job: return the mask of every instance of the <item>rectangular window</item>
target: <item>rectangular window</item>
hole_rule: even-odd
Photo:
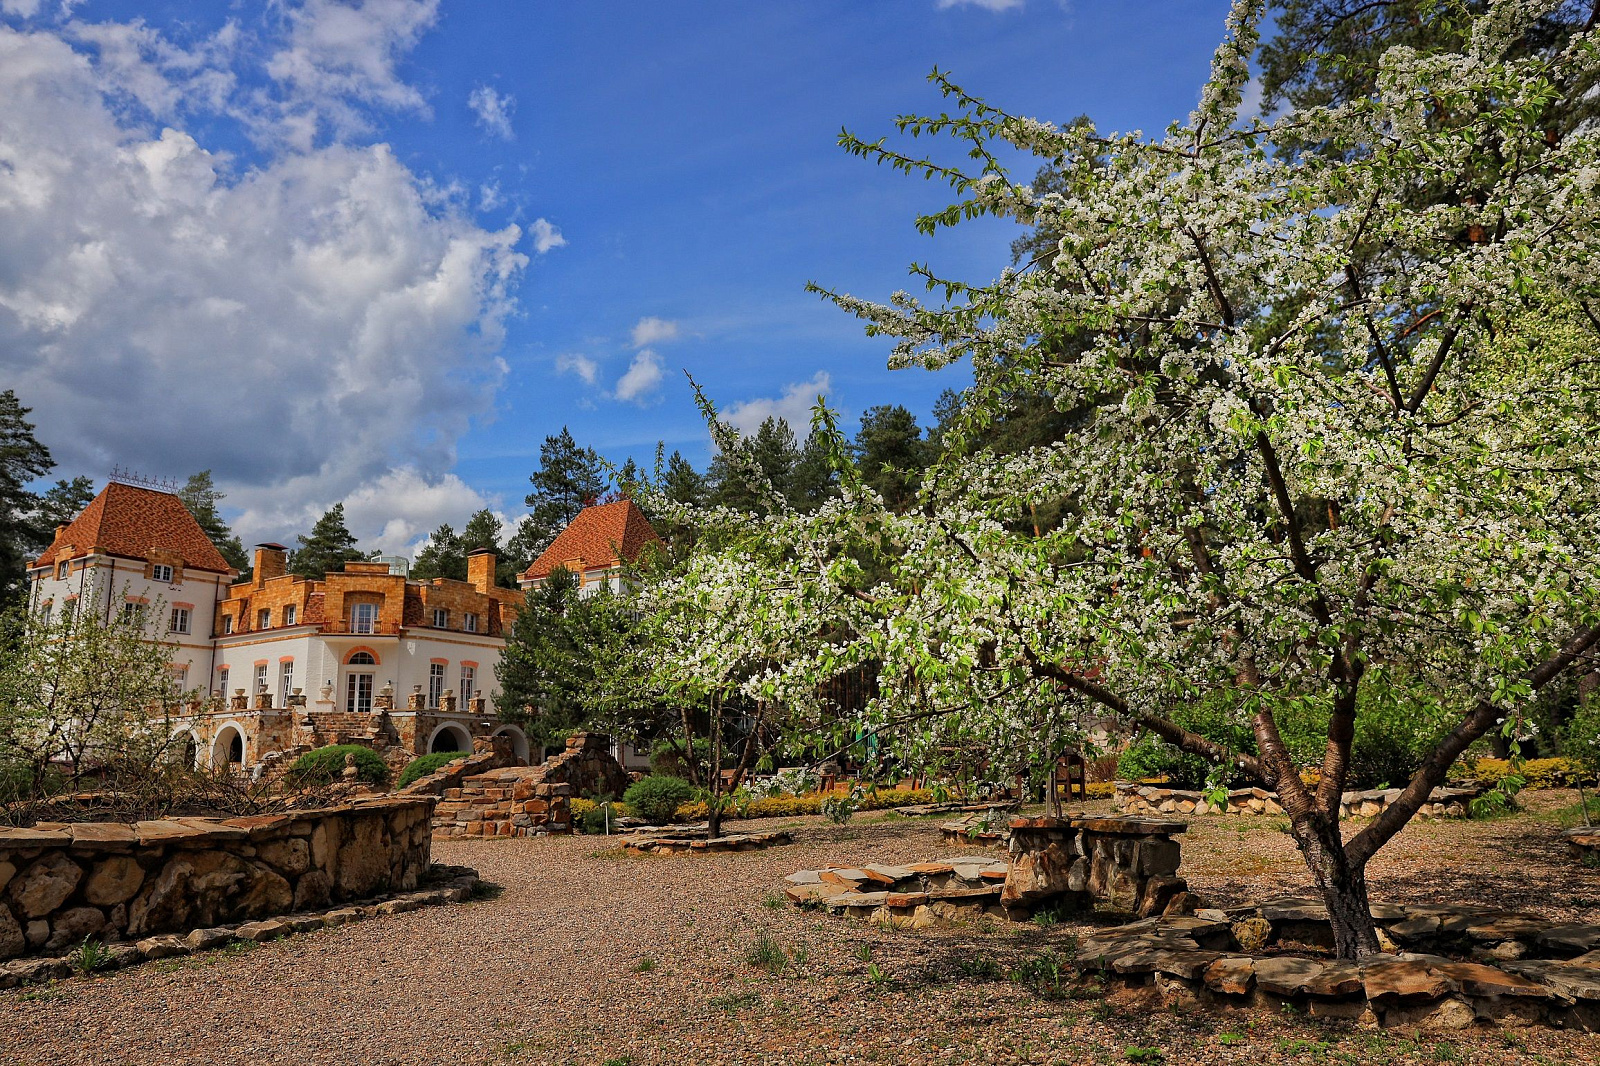
[[[189,668],[186,664],[173,667],[172,676],[173,680],[174,692],[180,694],[186,690],[187,686],[188,672]]]
[[[432,663],[429,669],[428,696],[428,707],[437,708],[440,704],[445,685],[446,668],[444,664]]]
[[[348,676],[347,687],[347,711],[360,713],[372,713],[373,673],[352,673]]]
[[[436,628],[448,628],[449,613],[447,609],[435,608],[432,613],[433,620],[432,625]]]
[[[469,701],[473,698],[475,682],[475,668],[463,665],[461,669],[460,680],[460,705],[464,710]]]
[[[267,664],[263,663],[256,666],[255,671],[255,693],[259,693],[267,691],[268,681],[268,668]]]
[[[286,605],[283,609],[283,625],[288,626],[292,626],[296,624],[297,618],[297,609],[296,605]]]
[[[190,633],[190,610],[186,608],[180,608],[174,607],[171,612],[169,627],[170,632],[182,634]]]
[[[223,634],[231,634],[233,631],[233,617],[230,615],[224,615],[222,619],[222,630]]]
[[[229,669],[227,666],[219,667],[218,676],[218,684],[221,695],[225,697],[229,695]]]
[[[464,628],[466,632],[473,633],[478,632],[479,616],[475,613],[466,613],[464,616]]]
[[[132,601],[124,603],[123,610],[123,617],[126,622],[136,622],[140,617],[142,609],[142,605]]]
[[[58,580],[64,580],[70,575],[70,561],[63,560],[57,566],[56,576]]]
[[[377,604],[354,604],[351,613],[351,632],[358,634],[370,634],[375,631],[378,609]]]
[[[289,699],[293,692],[293,685],[294,669],[292,660],[280,663],[280,672],[279,701],[278,706],[286,708],[289,704]]]
[[[52,603],[46,602],[41,607],[39,613],[41,624],[46,626],[50,623],[52,611]]]
[[[270,608],[263,608],[258,611],[257,629],[264,629],[269,628],[271,623],[271,612]]]
[[[152,580],[159,583],[172,583],[174,571],[170,565],[160,564],[155,564],[152,568]]]

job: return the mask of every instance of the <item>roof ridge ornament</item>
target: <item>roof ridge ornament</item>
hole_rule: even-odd
[[[180,488],[176,481],[169,479],[143,476],[136,472],[119,466],[114,466],[111,471],[108,480],[113,483],[160,492],[172,495],[178,495]]]

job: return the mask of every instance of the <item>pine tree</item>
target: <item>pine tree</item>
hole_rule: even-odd
[[[851,449],[866,484],[880,494],[891,511],[902,512],[912,503],[921,484],[922,474],[932,459],[932,450],[924,439],[913,414],[902,405],[869,407],[863,416]]]
[[[425,581],[441,578],[465,581],[467,576],[466,549],[461,538],[454,531],[451,525],[444,523],[430,535],[427,544],[418,554],[410,574],[413,579]]]
[[[70,480],[60,479],[40,497],[36,523],[42,539],[49,540],[54,528],[69,524],[92,502],[96,495],[94,479],[80,474]]]
[[[33,551],[44,546],[40,542],[42,535],[37,517],[41,499],[26,488],[30,482],[48,473],[55,466],[48,448],[36,439],[33,424],[26,419],[31,409],[22,406],[12,389],[0,391],[0,606],[21,602],[25,598],[26,569]]]
[[[518,541],[519,554],[526,554],[531,562],[585,507],[599,501],[609,487],[602,461],[593,449],[579,447],[567,427],[560,434],[547,437],[541,447],[540,468],[529,477],[533,488],[524,501],[531,511],[513,539]]]
[[[499,543],[504,524],[489,509],[485,508],[473,514],[469,519],[461,535],[463,558],[475,551],[486,550],[494,553],[496,557],[495,583],[502,587],[515,588],[517,577],[525,566],[519,567],[509,558],[506,549]]]
[[[706,479],[682,456],[681,452],[675,450],[667,461],[662,478],[661,490],[667,498],[677,503],[697,506],[704,503],[707,495]]]
[[[750,453],[761,473],[778,494],[787,498],[792,490],[795,468],[800,456],[795,435],[785,420],[773,416],[766,418],[749,440]],[[757,489],[735,473],[727,458],[719,453],[713,460],[709,474],[713,486],[710,502],[715,505],[751,512],[762,510]]]
[[[242,572],[250,568],[250,563],[240,539],[223,520],[217,505],[226,496],[216,489],[209,468],[190,476],[178,495],[202,529],[230,566]]]
[[[316,522],[309,536],[303,534],[297,538],[300,547],[291,552],[288,567],[291,573],[308,578],[323,579],[329,571],[340,570],[346,562],[364,559],[366,555],[356,547],[356,539],[346,527],[343,504],[339,503],[323,514]]]
[[[797,457],[790,481],[788,499],[793,506],[801,510],[813,510],[838,492],[838,477],[830,462],[825,437],[814,432],[808,436]]]

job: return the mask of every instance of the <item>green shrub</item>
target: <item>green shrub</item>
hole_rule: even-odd
[[[387,784],[390,775],[388,767],[380,756],[369,748],[359,745],[334,745],[313,750],[300,756],[291,767],[289,774],[299,784],[323,784],[341,780],[347,755],[354,754],[358,781],[379,786]]]
[[[679,807],[689,801],[694,793],[692,786],[682,778],[655,774],[643,778],[629,787],[624,796],[624,801],[631,812],[653,824],[664,824],[672,820]]]
[[[597,835],[605,833],[614,826],[619,814],[615,811],[609,794],[603,794],[598,796],[590,797],[583,801],[575,801],[572,805],[572,813],[580,831],[588,835]]]
[[[402,789],[419,779],[435,772],[450,762],[468,757],[470,753],[456,752],[438,752],[418,757],[405,766],[396,784],[396,788]]]

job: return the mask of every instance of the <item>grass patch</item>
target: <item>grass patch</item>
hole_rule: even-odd
[[[710,1006],[734,1013],[740,1010],[755,1006],[760,1003],[760,997],[758,993],[746,990],[741,992],[714,997],[708,1001]]]
[[[656,962],[651,956],[644,956],[632,968],[633,972],[642,974],[653,972],[658,967]]]
[[[748,964],[773,975],[780,975],[790,966],[790,956],[767,929],[760,929],[755,940],[746,951],[745,957]]]
[[[110,952],[100,941],[87,937],[68,957],[74,972],[80,975],[88,974],[110,967],[112,960]]]
[[[1129,1062],[1136,1063],[1158,1063],[1164,1060],[1164,1052],[1158,1047],[1131,1046],[1124,1049],[1124,1059]]]
[[[777,911],[785,909],[788,905],[788,900],[786,896],[772,891],[768,891],[761,901],[761,906],[769,910]]]

